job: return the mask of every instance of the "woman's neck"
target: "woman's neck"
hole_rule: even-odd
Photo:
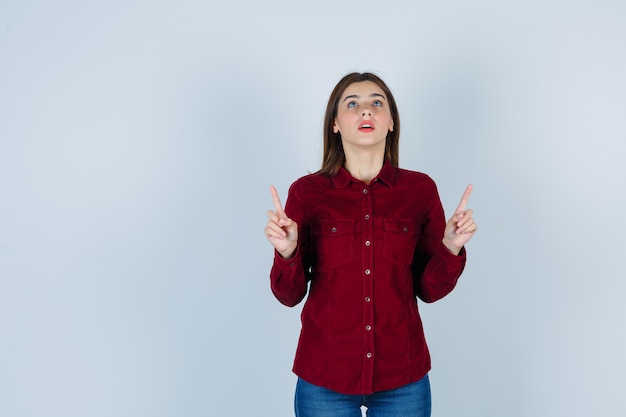
[[[353,177],[369,184],[374,177],[380,172],[384,162],[384,153],[378,152],[376,153],[346,153],[345,156],[346,157],[345,168]]]

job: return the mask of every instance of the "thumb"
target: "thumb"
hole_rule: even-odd
[[[281,227],[289,227],[292,225],[293,221],[283,213],[282,212],[282,216],[279,217],[278,222]]]
[[[289,233],[293,233],[297,231],[297,227],[298,227],[296,222],[290,218],[286,216],[280,219],[279,220],[279,225],[284,228],[286,228]]]

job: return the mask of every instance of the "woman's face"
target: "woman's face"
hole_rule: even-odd
[[[342,95],[338,104],[337,113],[333,127],[334,133],[340,133],[344,149],[352,147],[369,148],[380,148],[384,151],[387,133],[393,130],[393,123],[387,98],[381,88],[372,81],[364,81],[350,84]]]

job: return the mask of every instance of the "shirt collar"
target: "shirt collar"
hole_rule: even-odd
[[[381,170],[378,174],[372,181],[379,181],[391,187],[395,184],[395,170],[388,161],[385,161]],[[350,182],[358,182],[345,168],[341,167],[340,168],[336,175],[331,178],[336,188],[344,188],[348,186]]]

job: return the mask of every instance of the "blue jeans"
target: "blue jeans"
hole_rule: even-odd
[[[418,381],[392,390],[377,392],[367,395],[346,395],[321,387],[311,384],[299,378],[296,385],[295,402],[295,411],[296,417],[361,417],[361,406],[367,407],[367,417],[431,417],[431,396],[429,379],[427,375]]]

